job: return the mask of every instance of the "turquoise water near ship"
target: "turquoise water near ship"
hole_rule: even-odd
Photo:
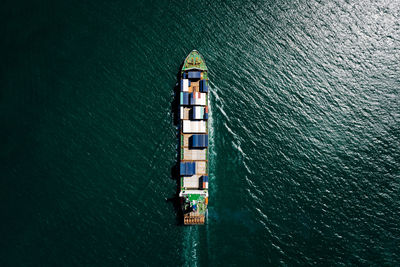
[[[270,265],[400,265],[400,67],[400,5],[395,1],[287,1],[76,1],[6,1],[1,4],[0,81],[0,157],[1,181],[0,266],[130,266],[153,265],[167,266]],[[177,184],[171,177],[171,169],[175,164],[177,142],[172,110],[173,92],[180,64],[192,49],[197,49],[204,57],[210,72],[212,121],[210,195],[208,225],[201,227],[183,227],[178,225],[176,211],[168,199],[174,196]]]

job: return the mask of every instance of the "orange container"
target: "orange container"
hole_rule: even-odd
[[[208,197],[205,198],[205,203],[208,204]]]

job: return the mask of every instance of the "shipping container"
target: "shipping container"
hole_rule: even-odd
[[[206,93],[196,92],[190,94],[190,105],[200,105],[204,106],[206,105],[206,101],[207,95]]]
[[[181,91],[186,92],[190,91],[189,90],[189,80],[187,79],[183,79],[181,83]]]
[[[202,92],[207,93],[208,93],[208,86],[205,84],[207,83],[205,83],[202,89]]]
[[[180,165],[180,175],[185,176],[191,175],[195,174],[196,168],[195,162],[181,162]]]
[[[205,135],[195,134],[191,136],[190,141],[190,146],[195,148],[204,147],[208,147],[208,135]]]
[[[184,118],[184,108],[182,105],[180,108],[180,119],[183,120]]]
[[[200,91],[205,93],[209,92],[208,91],[207,81],[205,80],[200,80]]]
[[[207,129],[206,125],[206,121],[197,121],[183,120],[182,126],[183,132],[184,133],[206,133],[206,129]]]
[[[198,175],[194,175],[190,176],[187,176],[183,177],[183,186],[188,189],[197,189],[201,186],[199,186],[200,176]]]
[[[191,79],[200,79],[201,77],[201,72],[197,71],[189,71],[188,74],[188,78]]]
[[[197,120],[205,118],[204,117],[204,107],[198,106],[194,106],[192,110],[192,119],[193,119]]]
[[[197,149],[183,148],[183,151],[181,152],[183,155],[183,160],[206,160],[206,149]]]
[[[182,100],[182,101],[181,105],[189,105],[189,93],[187,92],[181,92],[181,95],[183,99]]]

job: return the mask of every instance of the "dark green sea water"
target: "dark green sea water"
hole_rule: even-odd
[[[373,1],[200,1],[15,1],[5,0],[0,6],[0,266],[217,266],[234,264],[240,266],[351,265],[400,266],[400,1],[377,0]],[[173,92],[180,64],[191,49],[197,49],[205,58],[210,71],[212,120],[210,198],[208,225],[201,227],[179,227],[173,203],[165,200],[174,196],[177,184],[171,177],[171,169],[175,164],[177,142],[172,110]]]

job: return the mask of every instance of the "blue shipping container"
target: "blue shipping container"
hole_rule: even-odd
[[[191,145],[194,147],[199,147],[199,135],[192,135],[191,140]]]
[[[189,105],[189,93],[185,92],[184,91],[182,96],[183,100],[181,102],[181,104],[185,105]]]
[[[195,162],[188,162],[182,163],[181,161],[180,166],[180,175],[185,176],[191,175],[195,174]]]
[[[190,138],[190,143],[192,147],[208,147],[208,135],[192,135],[191,140]]]
[[[188,78],[191,79],[200,79],[201,77],[201,73],[197,71],[189,71],[188,74]]]
[[[195,101],[194,100],[193,93],[190,93],[189,95],[190,101],[190,105],[193,105]]]
[[[189,175],[191,175],[195,174],[195,162],[190,162],[192,163],[186,163],[189,164],[190,168]]]
[[[185,175],[186,171],[186,167],[185,163],[182,163],[181,161],[180,166],[180,175]]]
[[[191,146],[196,147],[197,145],[197,135],[192,135],[190,140],[191,144]]]
[[[204,93],[208,92],[208,87],[206,81],[207,80],[201,80],[200,83],[200,91],[202,92],[206,92]]]

